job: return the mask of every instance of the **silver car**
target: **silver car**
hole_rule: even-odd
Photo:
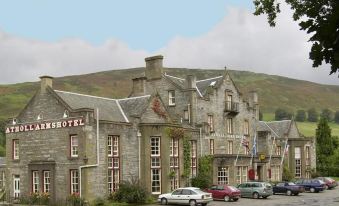
[[[265,199],[269,196],[273,195],[273,191],[272,186],[270,183],[264,182],[246,182],[237,186],[237,187],[241,192],[241,197],[248,197],[257,199],[261,197]]]
[[[206,206],[209,202],[213,200],[212,198],[212,194],[201,191],[199,188],[191,187],[188,187],[184,188],[180,188],[176,190],[175,189],[172,193],[160,194],[157,201],[163,205],[172,204],[177,204],[195,206],[199,204],[199,205]]]

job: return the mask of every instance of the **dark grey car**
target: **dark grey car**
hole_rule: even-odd
[[[273,195],[272,185],[270,183],[264,182],[246,182],[237,186],[237,187],[241,192],[241,197],[248,197],[257,199],[261,197],[265,199],[269,196]]]

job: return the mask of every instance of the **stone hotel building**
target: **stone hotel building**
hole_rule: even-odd
[[[6,188],[10,198],[17,198],[34,193],[48,192],[53,201],[63,200],[72,193],[78,193],[87,200],[107,196],[118,189],[120,182],[131,179],[139,179],[151,194],[161,194],[189,184],[184,176],[184,141],[189,142],[190,164],[190,177],[197,175],[199,158],[206,155],[213,155],[213,183],[218,184],[235,184],[255,179],[265,181],[277,181],[282,179],[282,164],[287,165],[296,178],[309,177],[311,168],[315,168],[315,150],[314,139],[301,137],[294,121],[262,122],[258,120],[259,108],[258,96],[255,91],[243,96],[240,92],[226,70],[223,75],[198,80],[193,74],[183,78],[174,76],[163,72],[163,56],[146,57],[145,75],[134,79],[131,94],[124,99],[113,99],[53,89],[53,77],[41,76],[41,87],[19,115],[9,121],[6,130],[6,166],[4,170],[6,174]],[[183,131],[187,141],[181,135],[177,136],[169,131]]]

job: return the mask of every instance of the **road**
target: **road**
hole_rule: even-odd
[[[301,205],[310,206],[339,206],[339,187],[331,190],[327,190],[319,193],[310,193],[308,192],[302,193],[297,196],[275,195],[271,196],[266,199],[259,199],[241,198],[236,202],[232,202],[214,201],[209,203],[208,206],[297,206]],[[159,206],[159,204],[151,206]]]

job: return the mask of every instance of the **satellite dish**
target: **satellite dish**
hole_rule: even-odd
[[[40,113],[37,118],[37,120],[41,120],[43,116],[42,115],[41,113]]]

